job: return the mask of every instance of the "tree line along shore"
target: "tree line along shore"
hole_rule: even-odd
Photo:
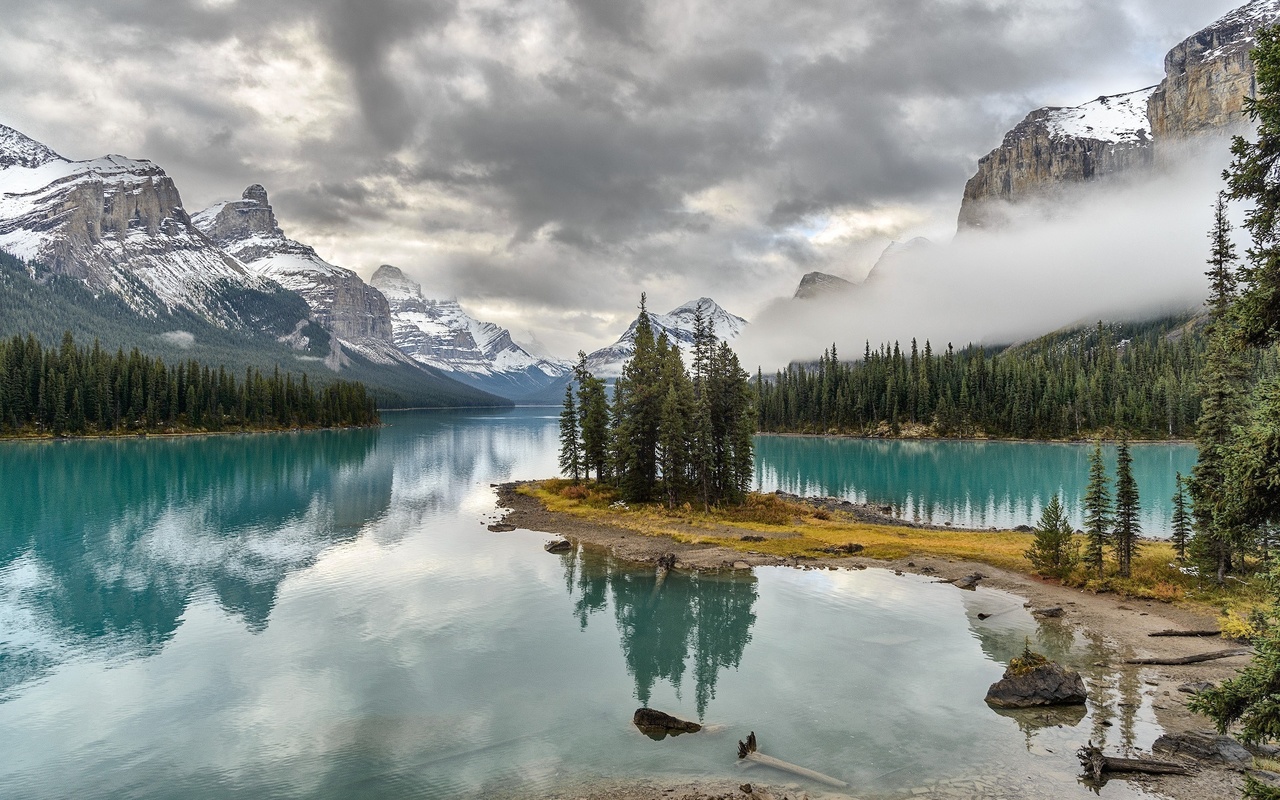
[[[381,421],[375,402],[362,384],[338,381],[316,388],[307,376],[247,370],[242,378],[191,359],[172,366],[138,351],[109,353],[96,344],[79,347],[68,332],[58,348],[46,348],[33,336],[0,340],[0,438],[196,433],[371,426]]]

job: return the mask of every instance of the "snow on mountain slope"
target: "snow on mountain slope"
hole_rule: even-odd
[[[189,310],[221,327],[253,327],[260,323],[236,305],[246,291],[269,296],[282,294],[279,286],[249,273],[242,264],[219,249],[192,226],[172,179],[155,163],[112,155],[88,161],[72,161],[13,129],[0,124],[0,248],[27,261],[38,261],[56,273],[83,279],[94,290],[118,294],[137,312],[152,316],[166,310]],[[276,320],[266,327],[293,329],[298,319]]]
[[[279,226],[265,189],[258,184],[245,189],[241,200],[220,202],[196,214],[192,219],[194,225],[220,247],[245,264],[250,271],[302,296],[310,306],[313,319],[336,336],[348,347],[376,363],[385,364],[412,362],[394,346],[389,304],[381,292],[365,283],[354,271],[328,263],[311,247],[288,238]]]
[[[396,347],[420,363],[435,367],[460,380],[511,399],[521,399],[545,387],[568,373],[571,369],[568,362],[535,356],[513,341],[508,330],[494,324],[475,320],[464,311],[456,300],[431,300],[424,297],[420,285],[410,279],[397,267],[383,264],[373,275],[371,283],[384,293],[390,305]]]
[[[1077,107],[1046,109],[1041,121],[1054,136],[1078,139],[1090,139],[1114,143],[1137,143],[1149,141],[1151,136],[1147,111],[1148,101],[1158,87],[1154,85],[1137,91],[1119,95],[1101,97]]]
[[[700,309],[704,318],[709,321],[717,338],[723,341],[731,341],[737,338],[748,323],[745,319],[729,313],[710,298],[703,297],[686,303],[665,314],[649,314],[650,322],[656,336],[666,333],[670,342],[679,346],[687,366],[690,358],[693,344],[695,315]],[[637,322],[633,322],[618,342],[587,355],[587,368],[597,377],[612,379],[620,376],[624,365],[633,356]]]

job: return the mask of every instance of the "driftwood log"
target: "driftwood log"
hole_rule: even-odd
[[[846,788],[849,784],[840,780],[758,752],[756,736],[752,730],[746,741],[738,741],[738,758],[753,763],[771,767],[784,771],[830,786],[838,788]]]
[[[1108,773],[1123,773],[1168,774],[1188,775],[1192,773],[1186,766],[1173,762],[1150,759],[1139,759],[1112,757],[1104,755],[1101,749],[1090,742],[1076,753],[1085,772],[1085,777],[1096,783],[1103,783]]]
[[[1174,630],[1170,629],[1148,633],[1148,637],[1214,637],[1222,635],[1220,630]]]
[[[1232,649],[1177,658],[1152,658],[1130,659],[1123,662],[1127,665],[1183,665],[1199,663],[1220,659],[1250,654],[1250,649]]]

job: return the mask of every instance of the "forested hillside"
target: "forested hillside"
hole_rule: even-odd
[[[866,435],[992,436],[1026,438],[1070,438],[1124,432],[1140,438],[1190,438],[1201,412],[1197,378],[1204,358],[1205,341],[1200,320],[1185,316],[1142,323],[1104,325],[1053,334],[1023,345],[999,349],[972,347],[935,352],[930,344],[866,346],[861,359],[852,363],[841,361],[833,345],[815,365],[795,365],[767,380],[758,374],[760,430],[770,432],[839,433]],[[1278,363],[1274,351],[1257,357],[1257,368],[1273,374]]]

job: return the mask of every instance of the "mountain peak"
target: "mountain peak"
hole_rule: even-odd
[[[0,124],[0,170],[12,167],[35,168],[52,161],[65,159],[47,146],[10,127]]]
[[[246,188],[242,194],[242,199],[246,201],[251,201],[263,206],[269,206],[267,190],[260,184],[253,184]]]
[[[805,274],[802,278],[792,299],[809,299],[843,291],[852,288],[857,285],[843,278],[817,271]]]

